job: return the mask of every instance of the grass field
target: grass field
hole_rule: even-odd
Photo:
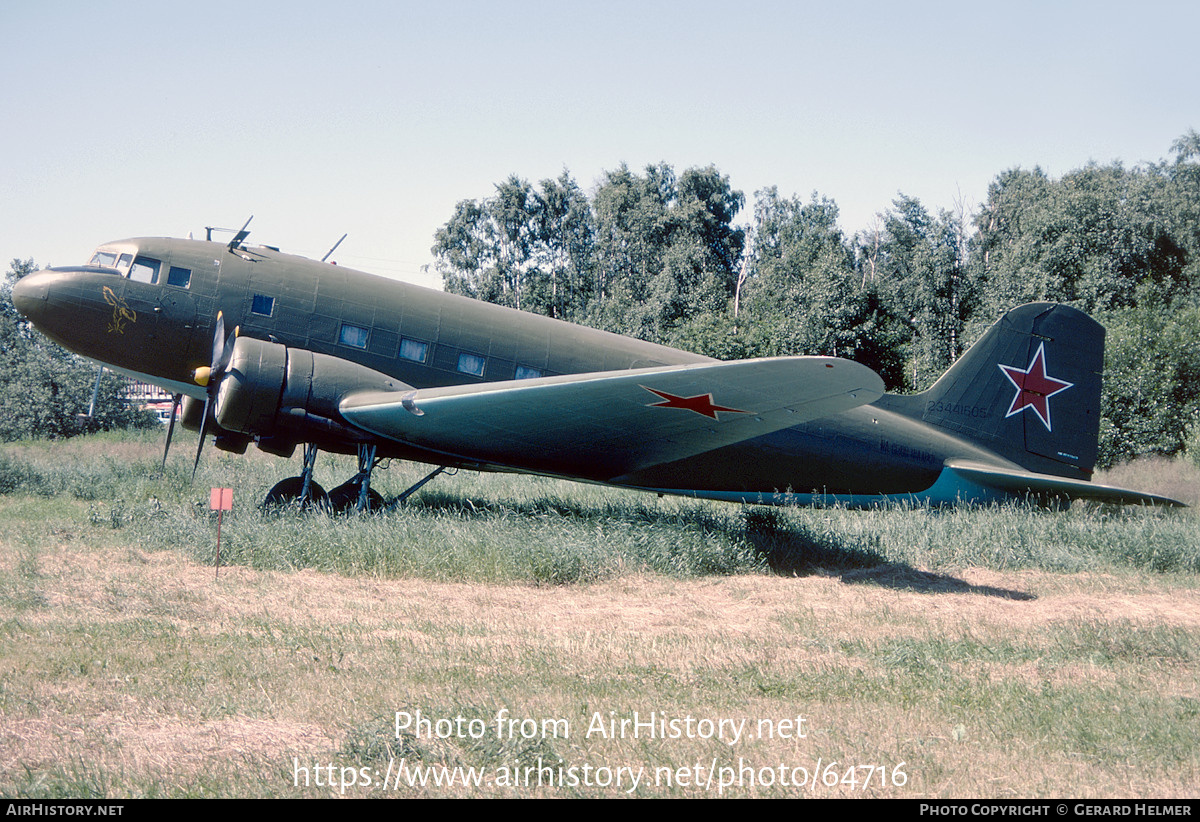
[[[402,508],[379,516],[262,515],[255,503],[296,466],[262,455],[207,454],[194,485],[185,446],[159,475],[161,441],[152,435],[101,436],[0,446],[0,796],[584,796],[1197,797],[1200,783],[1200,520],[1195,511],[894,508],[862,511],[751,508],[645,495],[529,477],[462,474],[438,478]],[[1109,481],[1196,500],[1200,475],[1178,462],[1115,471]],[[221,572],[215,573],[216,524],[206,505],[213,484],[235,488],[235,509],[222,521]],[[419,466],[398,465],[376,474],[378,489],[393,496],[425,472]],[[331,488],[353,473],[349,458],[321,456],[316,479]]]

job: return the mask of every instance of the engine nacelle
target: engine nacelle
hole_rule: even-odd
[[[215,447],[221,450],[239,454],[244,454],[252,438],[242,433],[226,430],[217,423],[211,409],[209,409],[209,421],[206,427],[207,433],[213,435]],[[182,400],[180,423],[183,428],[197,432],[201,430],[206,402],[186,395]]]
[[[214,405],[215,417],[221,428],[271,441],[279,453],[287,442],[316,442],[325,447],[333,443],[349,447],[367,438],[363,432],[346,424],[338,409],[339,402],[349,393],[362,390],[407,391],[411,386],[372,369],[340,358],[246,337],[238,337],[234,343],[229,366],[220,378]]]

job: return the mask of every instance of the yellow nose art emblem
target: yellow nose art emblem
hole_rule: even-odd
[[[126,321],[135,323],[137,318],[135,311],[128,307],[124,299],[117,296],[109,286],[103,286],[102,290],[105,301],[113,307],[113,315],[107,329],[107,333],[115,333],[124,334]]]

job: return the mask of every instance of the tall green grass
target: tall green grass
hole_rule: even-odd
[[[307,568],[352,575],[545,584],[586,582],[645,572],[681,577],[754,573],[841,575],[849,582],[911,588],[953,588],[951,573],[969,567],[1008,570],[1033,569],[1062,572],[1135,569],[1167,574],[1200,572],[1200,519],[1191,511],[1077,505],[1066,511],[1050,511],[1019,504],[939,509],[904,504],[866,511],[754,507],[674,498],[528,476],[463,473],[438,478],[405,504],[375,515],[334,516],[316,512],[263,513],[257,505],[272,484],[295,471],[298,465],[252,452],[244,457],[209,452],[194,483],[188,454],[180,443],[163,472],[157,437],[145,434],[103,434],[70,441],[25,443],[0,449],[0,492],[12,499],[29,497],[84,506],[86,522],[94,532],[119,529],[145,548],[178,550],[205,564],[216,562],[215,515],[207,509],[208,488],[216,484],[235,488],[235,507],[222,521],[221,563],[281,570]],[[376,473],[376,488],[391,498],[422,475],[425,466],[399,465]],[[349,458],[322,455],[316,477],[330,488],[354,471]]]

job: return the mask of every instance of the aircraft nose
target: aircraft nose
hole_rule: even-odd
[[[19,280],[13,285],[11,294],[13,303],[19,312],[30,319],[35,321],[45,307],[48,295],[48,283],[52,276],[47,272],[34,272]]]

